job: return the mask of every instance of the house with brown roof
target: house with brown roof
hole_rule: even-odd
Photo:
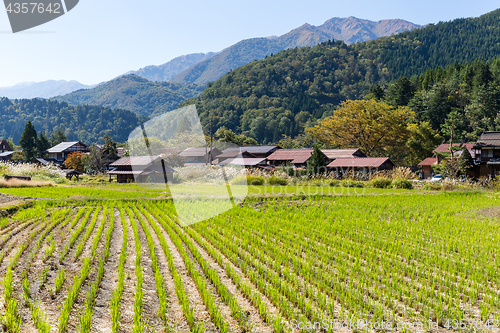
[[[115,176],[118,183],[137,182],[141,183],[152,182],[167,183],[168,179],[172,179],[172,177],[174,170],[165,164],[163,159],[159,156],[136,156],[132,157],[123,157],[109,165],[114,170],[108,171],[110,182],[112,181],[112,177]]]
[[[67,157],[71,154],[79,151],[85,153],[90,152],[88,146],[84,144],[80,141],[75,141],[71,142],[63,142],[51,148],[43,153],[48,153],[48,158],[47,160],[56,164],[63,164]]]
[[[500,176],[500,131],[492,131],[490,132],[484,132],[473,146],[471,154],[474,160],[476,166],[475,171],[475,177],[478,178],[486,176]]]
[[[179,153],[179,156],[183,158],[186,166],[199,165],[213,162],[217,156],[221,154],[221,152],[218,148],[202,147],[198,147],[194,148],[188,148],[183,151]]]
[[[0,143],[0,160],[5,161],[10,161],[14,153],[7,140],[1,140]]]
[[[444,159],[443,154],[449,152],[450,152],[450,146],[459,146],[463,147],[468,150],[472,157],[474,158],[475,152],[473,148],[475,144],[473,143],[464,143],[466,144],[456,143],[451,144],[447,143],[444,143],[440,145],[433,151],[434,153],[433,157],[429,157],[420,162],[418,165],[422,171],[422,175],[423,179],[430,179],[434,174],[433,166],[439,164]],[[463,154],[463,149],[461,150],[453,151],[454,157],[459,157]]]
[[[353,148],[351,149],[321,149],[321,150],[326,156],[328,160],[328,164],[339,158],[357,158],[368,157],[358,148]]]
[[[434,173],[433,167],[434,165],[438,165],[439,163],[438,157],[430,157],[425,159],[417,165],[420,167],[422,171],[422,179],[427,179],[432,178],[432,177]]]
[[[351,172],[362,173],[368,175],[374,172],[386,170],[391,170],[395,167],[395,163],[388,157],[362,157],[360,158],[337,158],[326,167],[330,170],[334,171],[341,175]]]
[[[266,158],[271,166],[292,166],[297,168],[306,167],[309,159],[310,159],[314,149],[308,148],[303,149],[281,149],[277,150]]]

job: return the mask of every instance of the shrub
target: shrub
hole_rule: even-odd
[[[232,179],[231,184],[232,185],[263,185],[265,181],[264,177],[260,176],[250,175],[246,176],[238,176]]]
[[[392,183],[392,180],[388,178],[380,177],[376,177],[369,181],[367,184],[369,187],[378,188],[390,188]]]
[[[432,190],[437,191],[442,189],[442,185],[439,183],[427,183],[421,188],[424,190]]]
[[[392,188],[401,189],[413,189],[413,185],[412,182],[406,179],[396,179],[392,181],[391,186]]]
[[[397,167],[392,170],[392,178],[395,180],[405,180],[416,179],[416,175],[415,174],[410,168],[404,167]]]
[[[270,185],[279,185],[283,186],[288,184],[288,182],[286,179],[275,176],[272,176],[267,179],[267,183]]]
[[[340,185],[340,181],[338,180],[332,180],[329,182],[329,186],[335,187],[339,187]]]
[[[340,186],[345,187],[356,187],[361,188],[365,187],[365,186],[364,182],[360,181],[357,181],[349,179],[345,179],[340,182]]]

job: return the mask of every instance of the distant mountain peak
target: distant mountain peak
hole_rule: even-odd
[[[316,26],[306,23],[279,37],[254,38],[243,40],[227,48],[208,59],[199,62],[169,80],[173,82],[205,84],[216,80],[228,72],[252,61],[262,59],[271,54],[290,48],[316,45],[329,40],[342,40],[349,44],[365,41],[421,27],[420,26],[400,19],[395,20],[371,21],[350,16],[346,18],[333,18],[328,20],[320,26]]]
[[[10,87],[0,88],[0,97],[7,97],[11,99],[20,99],[43,98],[49,98],[70,93],[77,90],[91,88],[96,85],[86,85],[74,80],[69,81],[63,80],[48,80],[41,82],[23,82]]]

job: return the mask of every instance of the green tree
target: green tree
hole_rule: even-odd
[[[179,122],[176,129],[175,135],[178,135],[187,132],[191,132],[192,129],[191,124],[189,120],[185,115]]]
[[[21,147],[23,150],[23,160],[26,162],[30,162],[36,157],[37,149],[37,134],[35,128],[29,120],[28,123],[26,123],[24,131],[19,142]]]
[[[114,161],[118,159],[118,155],[117,144],[111,137],[106,134],[103,139],[104,139],[104,144],[102,149],[104,155],[107,160]]]
[[[50,148],[51,146],[49,139],[45,134],[44,131],[40,131],[39,135],[38,133],[37,144],[37,156],[41,157],[43,156],[43,152]]]
[[[64,131],[60,126],[58,129],[54,130],[51,131],[50,138],[50,143],[52,147],[57,145],[60,143],[65,142],[68,140],[66,135]]]
[[[466,175],[470,172],[469,171],[473,169],[475,165],[474,160],[471,155],[468,149],[464,146],[463,149],[461,156],[459,157],[460,169],[461,173]]]
[[[408,164],[413,166],[417,164],[427,157],[432,156],[435,148],[441,143],[443,139],[438,132],[433,129],[429,122],[422,122],[418,124],[410,124],[408,128],[410,132],[410,137],[407,142],[408,152],[407,150],[406,160]]]
[[[326,172],[327,160],[326,156],[322,153],[318,144],[314,144],[313,151],[309,160],[308,159],[308,164],[307,169],[309,174],[314,176],[315,175],[322,174]]]

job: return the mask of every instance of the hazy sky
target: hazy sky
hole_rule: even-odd
[[[199,52],[218,51],[237,42],[241,39],[283,34],[305,23],[320,25],[329,18],[353,16],[373,20],[400,18],[419,24],[435,23],[462,17],[476,17],[500,7],[497,0],[476,1],[426,0],[415,1],[321,0],[298,1],[294,0],[184,0],[180,1],[160,0],[82,0],[72,11],[53,21],[25,32],[12,34],[6,12],[0,9],[0,38],[2,47],[0,67],[0,87],[9,86],[26,81],[42,81],[52,79],[76,80],[87,85],[109,80],[125,72],[149,65],[159,65],[181,55]]]

